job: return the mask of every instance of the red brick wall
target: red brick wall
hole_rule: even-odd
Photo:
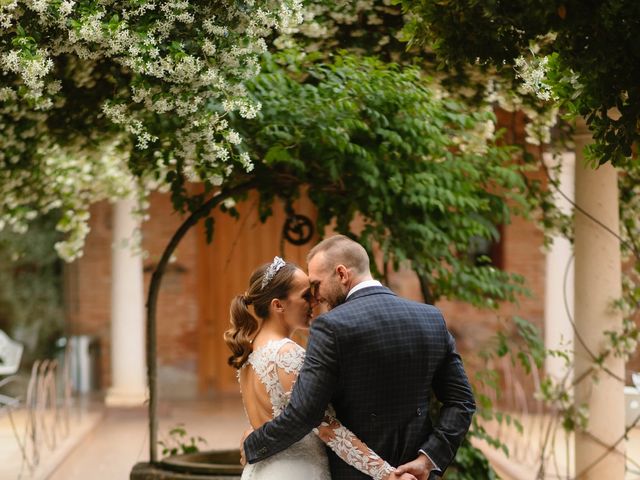
[[[177,250],[176,261],[170,265],[164,278],[158,306],[158,350],[160,385],[175,393],[175,385],[180,384],[180,394],[196,395],[198,351],[198,328],[199,302],[197,286],[198,251],[197,246],[199,231],[195,230],[187,235]],[[521,299],[519,307],[507,306],[497,311],[479,310],[459,302],[443,301],[438,304],[457,340],[458,346],[469,369],[474,370],[479,364],[477,352],[495,332],[500,319],[516,313],[543,328],[544,256],[541,247],[543,237],[531,222],[516,218],[513,224],[504,228],[503,261],[506,269],[524,275],[533,297]],[[101,353],[102,387],[110,385],[110,328],[111,206],[102,202],[92,208],[91,232],[88,238],[84,256],[69,267],[67,272],[68,286],[67,291],[70,334],[95,334],[100,341]],[[167,195],[153,195],[151,203],[151,219],[143,227],[144,245],[150,256],[145,260],[145,293],[152,270],[168,241],[180,222],[180,217],[173,212]],[[403,296],[421,301],[421,295],[417,281],[411,272],[399,272],[390,277],[390,287]]]
[[[111,288],[111,252],[110,247],[112,228],[111,208],[108,203],[103,202],[93,206],[91,210],[91,230],[86,241],[83,257],[66,266],[65,273],[65,304],[67,315],[68,335],[91,335],[96,337],[100,348],[100,366],[99,370],[100,384],[104,387],[110,385],[110,322],[109,317]]]
[[[174,393],[189,396],[195,395],[197,383],[197,351],[198,299],[196,285],[197,278],[196,271],[198,263],[196,231],[191,231],[182,241],[175,254],[175,261],[170,264],[164,276],[158,304],[158,356],[160,384],[165,385]],[[104,202],[91,207],[91,231],[87,240],[84,256],[69,266],[66,272],[66,300],[70,335],[87,334],[96,336],[100,342],[101,388],[110,386],[110,328],[111,240],[112,231],[111,206]],[[149,255],[144,261],[145,297],[152,272],[170,238],[182,220],[180,216],[173,212],[168,195],[154,194],[151,199],[150,220],[143,225],[143,246]],[[163,377],[171,377],[172,381],[162,382]],[[179,389],[171,388],[178,385]]]
[[[197,334],[199,315],[199,302],[197,286],[198,250],[198,230],[192,229],[181,242],[174,255],[175,260],[168,265],[158,299],[157,340],[160,393],[164,391],[173,396],[194,396],[197,392]],[[178,227],[185,219],[174,212],[168,195],[158,195],[152,197],[149,222],[144,226],[144,247],[149,253],[149,257],[144,261],[145,269],[145,293],[147,290],[150,277],[166,246]]]
[[[198,288],[199,246],[201,230],[193,230],[183,240],[177,251],[176,260],[169,268],[164,279],[158,307],[158,353],[161,394],[188,396],[197,395],[198,357],[198,327],[200,311]],[[501,322],[513,315],[518,315],[536,324],[542,331],[544,326],[544,292],[545,258],[542,246],[542,234],[531,222],[518,217],[503,230],[502,259],[505,270],[523,275],[532,296],[521,298],[518,305],[505,305],[497,311],[479,310],[465,304],[445,300],[438,303],[444,314],[449,326],[456,336],[458,348],[471,375],[482,363],[478,353],[495,333]],[[110,333],[111,207],[105,202],[92,207],[91,233],[88,238],[84,257],[68,267],[66,275],[66,290],[69,334],[93,334],[99,339],[101,350],[102,388],[110,385]],[[182,219],[173,212],[168,197],[163,195],[153,195],[151,205],[151,220],[144,224],[144,246],[150,255],[145,261],[145,293],[151,272],[164,248]],[[390,277],[390,287],[401,295],[418,300],[421,296],[417,280],[411,272],[397,272]],[[636,352],[626,371],[640,370],[640,352]]]

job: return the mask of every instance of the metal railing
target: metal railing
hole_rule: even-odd
[[[18,478],[22,478],[26,474],[31,475],[40,463],[42,455],[45,451],[53,452],[62,440],[68,436],[70,430],[69,423],[71,403],[71,385],[69,367],[69,350],[67,347],[62,358],[62,365],[55,359],[38,360],[32,365],[25,401],[6,409],[11,425],[22,456],[22,464]],[[19,410],[25,417],[24,424],[21,429],[17,424],[15,413]]]

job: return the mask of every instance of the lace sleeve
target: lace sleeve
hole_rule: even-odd
[[[314,431],[342,460],[360,471],[376,480],[380,480],[384,479],[395,470],[395,469],[369,448],[364,442],[359,439],[336,419],[330,407],[327,413],[324,420]]]
[[[284,343],[278,350],[274,360],[277,377],[280,384],[287,397],[291,395],[291,390],[299,373],[305,358],[305,352],[303,348],[291,341]]]
[[[396,470],[381,458],[336,419],[333,410],[330,406],[321,425],[313,430],[343,461],[376,480],[382,480]],[[288,342],[279,348],[275,360],[278,381],[284,391],[283,403],[288,401],[293,386],[304,361],[304,349],[293,342]],[[274,414],[279,413],[279,409],[274,408]]]

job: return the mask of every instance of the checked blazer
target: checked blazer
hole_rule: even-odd
[[[345,303],[318,317],[312,324],[305,361],[293,389],[291,401],[282,414],[253,432],[244,442],[245,455],[249,463],[254,463],[282,451],[301,439],[322,421],[328,404],[332,404],[340,421],[393,467],[414,460],[423,449],[442,471],[450,464],[470,425],[475,406],[473,395],[453,338],[447,329],[442,315],[436,307],[400,298],[386,287],[374,286],[360,289],[352,294]],[[364,479],[368,477],[339,459],[333,452],[328,451],[332,477],[339,480]],[[438,421],[433,425],[428,412],[432,392],[442,404]]]

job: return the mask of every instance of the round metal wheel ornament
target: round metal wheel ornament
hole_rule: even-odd
[[[291,214],[285,221],[283,228],[283,235],[286,240],[292,244],[298,246],[304,245],[310,241],[314,233],[314,227],[312,221],[306,216],[298,214]]]

